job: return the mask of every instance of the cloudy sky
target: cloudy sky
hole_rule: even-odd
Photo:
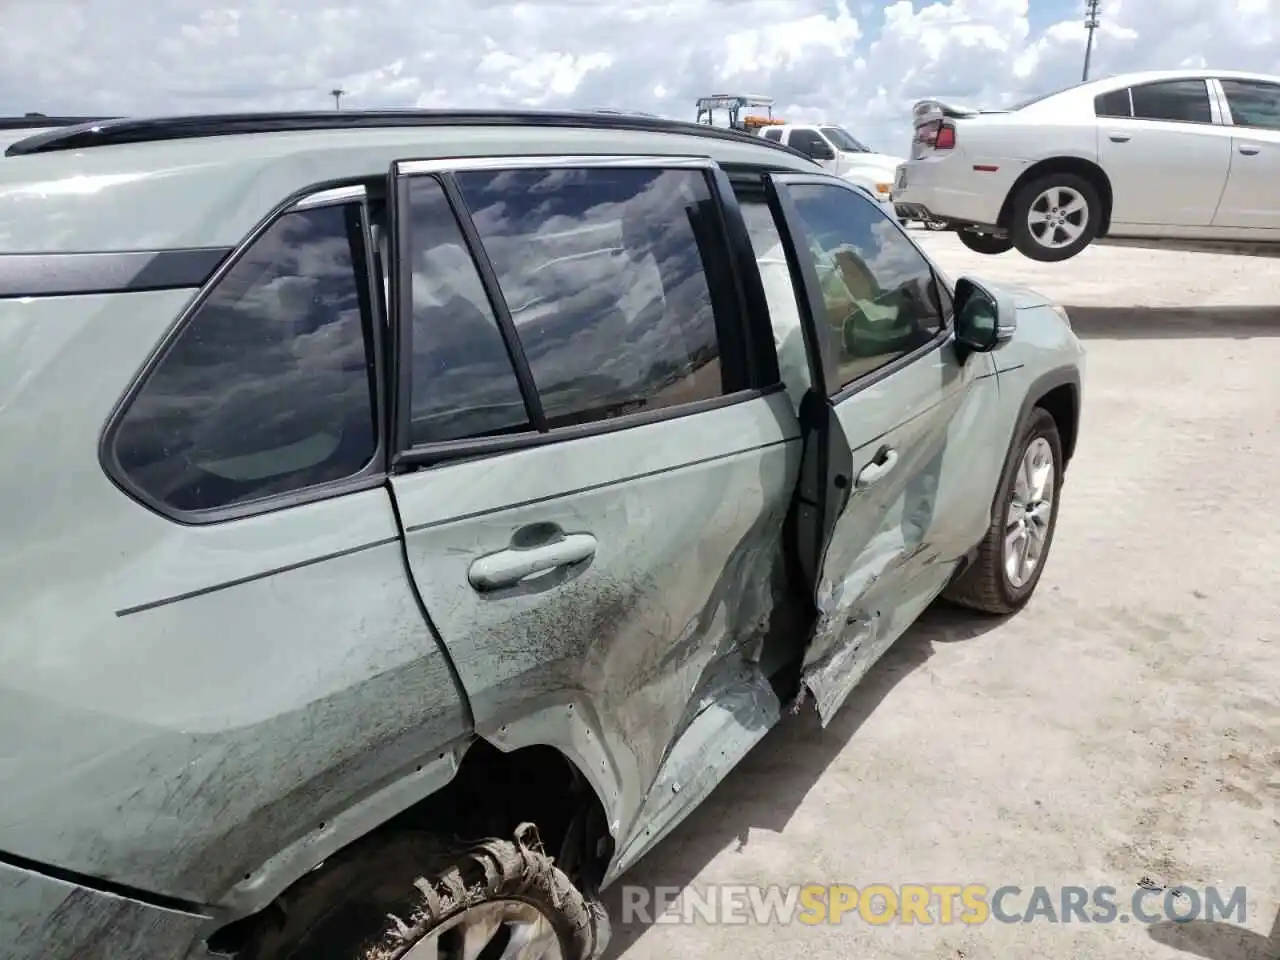
[[[901,154],[907,148],[907,111],[913,100],[937,94],[990,105],[1078,80],[1084,50],[1083,0],[953,0],[949,2],[848,0],[493,0],[259,0],[241,5],[188,0],[0,0],[0,116],[26,112],[116,114],[331,107],[330,88],[341,86],[348,106],[621,106],[692,119],[696,96],[712,92],[752,92],[775,96],[781,116],[840,121],[875,149]],[[1280,71],[1280,0],[1104,0],[1093,74],[1190,64]]]

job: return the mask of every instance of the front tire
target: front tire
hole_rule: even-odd
[[[1097,235],[1102,214],[1101,203],[1097,190],[1088,180],[1075,174],[1057,173],[1035,179],[1021,186],[1015,195],[1011,210],[1010,235],[1019,252],[1031,259],[1042,262],[1059,262],[1075,256],[1088,246]]]
[[[957,232],[961,243],[970,250],[985,255],[997,255],[1005,253],[1013,248],[1013,242],[1009,239],[962,229]]]
[[[963,607],[995,615],[1010,615],[1028,603],[1043,573],[1056,527],[1064,465],[1061,439],[1054,419],[1045,409],[1036,407],[1016,438],[1010,452],[995,501],[994,519],[972,565],[944,591],[944,598]]]
[[[593,960],[604,950],[609,934],[602,907],[589,902],[542,850],[532,825],[525,824],[510,842],[494,839],[471,845],[446,842],[417,832],[390,834],[353,847],[299,882],[277,902],[281,921],[261,926],[239,957],[248,960],[414,960],[418,957],[444,958],[509,955],[504,950],[522,944],[528,960]]]

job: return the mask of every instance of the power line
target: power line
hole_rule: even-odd
[[[1085,25],[1087,29],[1087,40],[1082,77],[1082,81],[1088,81],[1095,30],[1099,27],[1099,10],[1100,0],[1086,0],[1086,12]]]

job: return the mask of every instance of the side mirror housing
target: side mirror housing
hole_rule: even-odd
[[[1016,307],[1012,299],[998,290],[993,291],[970,277],[961,277],[956,283],[954,299],[956,342],[971,352],[990,352],[1006,344],[1013,338],[1016,328]]]

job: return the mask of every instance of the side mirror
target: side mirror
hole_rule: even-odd
[[[966,349],[975,352],[991,352],[1012,340],[1016,328],[1016,306],[1008,296],[991,290],[969,277],[961,277],[956,283],[954,299],[956,341]]]

